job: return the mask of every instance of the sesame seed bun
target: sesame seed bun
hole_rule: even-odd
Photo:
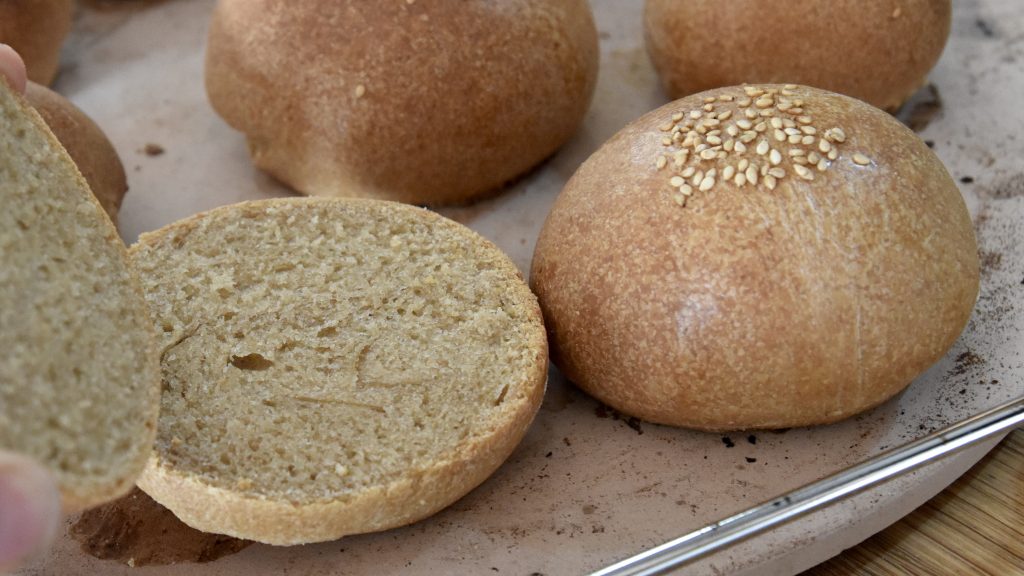
[[[708,430],[790,427],[835,422],[888,400],[945,353],[965,326],[978,293],[979,265],[972,223],[960,193],[940,161],[912,132],[882,111],[853,99],[807,87],[767,85],[718,89],[679,100],[647,114],[623,129],[581,166],[560,195],[542,230],[534,256],[531,281],[541,303],[555,362],[572,381],[611,407],[649,421]]]
[[[440,2],[365,2],[257,0],[220,0],[210,27],[206,66],[206,88],[213,107],[230,125],[246,134],[254,164],[303,193],[320,196],[357,196],[431,205],[465,202],[503,186],[554,153],[576,130],[586,112],[595,85],[598,59],[597,35],[590,8],[585,0],[532,0]]]
[[[707,89],[746,83],[793,82],[842,93],[884,109],[895,109],[925,83],[927,74],[939,59],[951,28],[951,0],[906,0],[894,3],[853,0],[814,0],[782,4],[757,0],[732,0],[724,3],[702,0],[646,0],[644,24],[648,53],[669,95],[675,99]]]

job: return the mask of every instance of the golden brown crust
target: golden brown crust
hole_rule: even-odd
[[[358,199],[289,198],[246,202],[201,213],[140,237],[130,251],[133,255],[162,244],[174,245],[176,239],[186,237],[202,222],[234,214],[257,219],[269,208],[310,203],[336,203],[342,208],[379,211],[416,211],[416,217],[460,235],[472,236],[486,254],[483,259],[506,277],[518,279],[518,287],[504,295],[513,301],[509,305],[527,310],[532,331],[529,345],[532,361],[521,385],[510,389],[524,392],[514,410],[474,433],[447,454],[448,458],[406,472],[386,485],[375,485],[362,491],[308,501],[278,500],[246,490],[232,490],[204,481],[201,477],[171,465],[156,450],[137,485],[185,522],[195,528],[278,545],[289,545],[335,539],[347,535],[382,530],[408,524],[436,513],[479,485],[500,466],[522,439],[543,398],[547,376],[548,350],[540,307],[513,264],[495,245],[460,225],[429,211],[397,203]]]
[[[656,422],[710,430],[787,427],[833,422],[874,406],[898,392],[946,351],[967,321],[978,291],[978,259],[972,225],[961,195],[937,157],[910,131],[884,113],[858,101],[813,89],[792,87],[820,136],[831,127],[846,130],[837,155],[821,172],[812,166],[811,182],[796,176],[787,150],[778,166],[788,173],[769,190],[762,175],[755,186],[722,175],[733,157],[691,163],[718,171],[706,192],[693,185],[684,207],[676,201],[684,197],[670,181],[677,167],[657,161],[678,148],[664,143],[674,113],[702,112],[705,97],[726,95],[741,103],[745,90],[734,88],[704,92],[657,109],[626,127],[583,164],[558,199],[539,237],[530,280],[542,304],[555,362],[579,386],[620,411]],[[769,127],[748,146],[748,156],[762,137],[781,150]],[[767,163],[768,155],[753,154],[754,162]],[[716,115],[733,107],[715,103]]]
[[[923,85],[928,73],[938,60],[949,35],[951,20],[951,0],[901,0],[897,2],[865,2],[858,0],[821,0],[786,4],[784,8],[777,3],[754,0],[713,1],[709,0],[646,0],[644,23],[647,50],[671,98],[676,98],[717,87],[751,83],[789,82],[813,86],[855,97],[883,109],[895,109]]]
[[[29,79],[40,84],[49,85],[57,73],[62,43],[70,30],[74,8],[74,0],[6,0],[0,3],[0,42],[12,46],[22,57],[25,62]]]
[[[104,212],[94,195],[88,193],[89,187],[74,162],[48,127],[41,115],[31,106],[26,97],[11,92],[5,82],[0,82],[0,91],[12,97],[24,119],[31,123],[48,144],[45,154],[56,153],[60,158],[45,159],[58,167],[54,170],[69,180],[64,188],[75,193],[81,190],[81,196],[73,201],[81,203],[75,214],[78,218],[91,219],[95,215],[96,221],[89,224],[101,228],[102,250],[114,256],[114,261],[101,263],[107,267],[106,273],[112,275],[124,271],[129,288],[134,297],[124,299],[121,310],[125,318],[140,318],[145,320],[135,326],[138,332],[134,345],[138,346],[145,363],[137,367],[138,373],[133,376],[139,382],[151,382],[144,394],[138,400],[136,410],[145,416],[142,427],[131,434],[133,443],[123,448],[123,452],[110,457],[123,457],[125,453],[132,453],[131,459],[124,461],[120,469],[109,469],[110,476],[103,478],[77,478],[63,471],[57,473],[64,513],[74,513],[115,499],[130,491],[146,463],[156,434],[160,392],[159,381],[159,358],[157,353],[155,332],[149,321],[149,314],[137,275],[130,264],[127,249],[111,221],[99,215]],[[96,239],[90,235],[83,234],[83,239],[89,241]],[[95,438],[95,445],[102,445],[104,438]],[[60,410],[61,406],[53,406],[53,410]],[[44,464],[56,465],[44,460]]]
[[[62,96],[43,86],[29,82],[26,92],[26,99],[37,111],[74,161],[97,199],[116,226],[118,211],[128,188],[125,171],[117,152],[98,125],[73,104]]]
[[[595,85],[598,57],[596,32],[590,10],[585,0],[515,0],[508,2],[365,2],[320,0],[300,4],[275,0],[221,0],[210,27],[205,84],[213,107],[228,123],[246,134],[255,164],[303,193],[324,196],[357,196],[431,205],[465,202],[505,184],[553,153],[573,134],[586,112]]]

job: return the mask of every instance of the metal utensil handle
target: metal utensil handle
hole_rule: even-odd
[[[1024,398],[1019,398],[922,438],[891,450],[825,478],[806,485],[784,495],[714,523],[597,571],[592,576],[646,576],[664,573],[802,515],[849,496],[989,437],[1024,423]]]

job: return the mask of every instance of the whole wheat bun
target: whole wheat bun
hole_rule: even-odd
[[[928,73],[939,59],[950,32],[952,0],[901,0],[894,2],[867,2],[860,0],[814,0],[784,3],[756,0],[646,0],[644,24],[647,51],[671,99],[710,89],[747,83],[791,82],[822,88],[857,98],[883,109],[896,109],[924,84]]]
[[[28,78],[34,82],[48,86],[53,80],[59,68],[60,52],[64,39],[70,31],[74,9],[74,0],[4,0],[0,5],[0,43],[8,44],[20,54],[26,65]]]
[[[537,301],[511,262],[495,246],[465,227],[418,207],[372,200],[290,198],[238,204],[201,214],[140,237],[131,251],[162,338],[163,398],[154,456],[137,485],[193,528],[279,545],[313,542],[405,525],[439,511],[485,480],[516,447],[540,406],[547,374],[547,343]]]
[[[111,500],[127,492],[148,460],[155,434],[159,394],[159,368],[153,326],[124,245],[72,161],[32,107],[0,80],[0,253],[0,401],[0,448],[26,454],[51,469],[61,490],[64,510],[72,512]]]
[[[792,427],[833,422],[875,406],[898,392],[949,349],[968,319],[978,292],[979,265],[972,223],[960,193],[937,157],[909,130],[887,114],[854,99],[806,87],[769,85],[712,90],[668,104],[629,124],[587,160],[567,184],[544,225],[534,254],[531,281],[541,303],[556,364],[578,386],[620,411],[652,422],[710,430]]]
[[[101,129],[83,112],[64,97],[43,86],[29,81],[26,92],[26,99],[37,111],[74,161],[93,193],[112,221],[116,225],[118,211],[128,188],[125,171],[116,150]]]
[[[554,153],[578,128],[588,107],[596,80],[598,56],[597,36],[590,8],[585,0],[531,0],[428,2],[345,0],[219,0],[211,23],[206,60],[206,87],[212,106],[230,125],[246,134],[254,164],[304,194],[332,197],[355,196],[429,205],[461,203],[496,190]]]

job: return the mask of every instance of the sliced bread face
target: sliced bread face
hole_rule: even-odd
[[[275,544],[308,543],[403,525],[427,516],[453,502],[486,479],[516,447],[540,405],[547,371],[547,344],[538,304],[512,263],[496,247],[467,228],[422,209],[383,201],[296,198],[244,203],[213,210],[142,236],[131,252],[162,339],[163,396],[155,455],[138,485],[194,528]]]
[[[110,500],[128,491],[147,461],[155,435],[159,393],[159,369],[153,327],[135,275],[129,266],[126,249],[76,167],[38,115],[0,79],[0,245],[0,448],[33,456],[53,470],[62,492],[64,509],[74,511]]]

